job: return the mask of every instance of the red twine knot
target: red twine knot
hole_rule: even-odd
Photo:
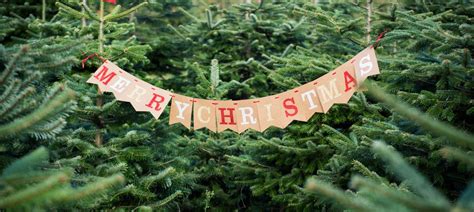
[[[377,48],[379,43],[388,31],[386,28],[384,31],[379,34],[376,40],[372,46],[372,48]]]
[[[103,61],[101,62],[104,62],[105,64],[106,60],[106,59],[103,58],[96,53],[92,53],[94,54],[89,55],[85,58],[81,60],[82,67],[84,70],[85,64],[89,59],[90,59],[94,57],[97,57]],[[83,54],[85,54],[84,52]]]

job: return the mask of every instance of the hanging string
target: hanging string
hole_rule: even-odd
[[[386,28],[384,31],[379,34],[375,42],[374,43],[373,45],[372,43],[372,48],[376,49],[379,45],[379,43],[388,31]]]
[[[90,59],[94,57],[97,57],[103,61],[101,62],[104,62],[105,64],[106,61],[107,60],[102,57],[97,53],[92,53],[94,54],[89,55],[83,59],[81,61],[82,67],[84,70],[85,64],[89,59]],[[84,51],[82,54],[85,55]]]

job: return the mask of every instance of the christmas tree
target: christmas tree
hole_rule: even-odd
[[[91,205],[96,195],[102,194],[112,188],[121,184],[125,180],[121,174],[100,179],[90,184],[79,182],[69,165],[77,162],[77,158],[65,158],[49,163],[48,151],[39,145],[46,145],[62,136],[62,130],[66,124],[66,120],[76,107],[74,99],[76,95],[71,89],[59,83],[55,83],[57,77],[65,72],[76,61],[75,57],[65,57],[61,55],[67,54],[71,47],[79,44],[66,39],[64,43],[49,45],[54,39],[42,37],[38,38],[29,38],[27,44],[6,47],[0,44],[0,54],[2,70],[0,77],[0,110],[2,115],[0,121],[0,144],[2,150],[0,154],[2,173],[0,177],[0,208],[17,210],[56,209],[75,207],[79,205]],[[50,69],[56,69],[58,73],[50,73]],[[23,157],[19,158],[34,149],[34,151]]]
[[[137,115],[130,104],[113,100],[113,95],[99,93],[96,88],[84,83],[102,60],[93,60],[87,68],[67,77],[67,83],[85,98],[78,99],[78,109],[75,116],[70,118],[68,132],[73,139],[59,140],[53,144],[52,148],[58,153],[58,157],[67,157],[82,156],[81,162],[74,167],[81,175],[86,182],[91,181],[98,177],[102,177],[118,173],[123,173],[127,181],[124,187],[109,196],[104,196],[97,201],[96,208],[118,208],[130,210],[136,208],[144,209],[175,208],[175,200],[190,192],[190,188],[193,184],[193,174],[184,173],[181,167],[190,162],[180,161],[173,163],[175,159],[167,153],[174,149],[175,142],[166,143],[168,136],[163,122],[155,120],[148,114],[141,113]],[[122,11],[120,6],[113,6],[102,2],[98,5],[78,3],[68,4],[57,3],[61,16],[80,32],[77,36],[86,36],[91,33],[93,38],[88,44],[84,51],[89,52],[97,52],[100,57],[105,57],[136,75],[143,76],[143,79],[160,86],[161,82],[154,76],[145,72],[144,66],[150,62],[145,54],[151,50],[149,45],[140,44],[135,34],[135,23],[129,21],[118,22],[129,17],[145,6],[147,2],[138,4]],[[95,5],[99,10],[98,16],[91,11]],[[78,19],[86,18],[85,24],[78,24]]]

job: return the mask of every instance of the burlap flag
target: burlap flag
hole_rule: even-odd
[[[297,106],[298,104],[298,109],[301,116],[298,116],[296,120],[302,121],[306,121],[310,119],[313,115],[315,112],[322,113],[323,111],[322,106],[320,102],[319,97],[316,90],[316,84],[315,86],[316,81],[312,81],[303,85],[292,90],[296,95],[295,100]]]
[[[259,131],[260,131],[259,119],[258,114],[258,108],[257,106],[258,100],[254,99],[250,99],[248,100],[244,100],[236,101],[234,102],[238,104],[236,105],[238,106],[236,115],[237,119],[237,125],[238,131],[239,133],[243,132],[247,129],[253,129]]]
[[[269,96],[257,99],[258,103],[257,104],[259,121],[260,123],[260,131],[265,131],[268,127],[273,126],[279,127],[281,128],[284,124],[285,121],[283,120],[284,114],[284,112],[281,101],[279,101],[280,97],[277,95],[272,95],[274,96]]]
[[[315,80],[316,88],[324,114],[328,111],[333,104],[338,103],[347,103],[350,98],[357,88],[357,85],[354,78],[354,69],[352,64],[348,61],[340,66],[334,70]]]
[[[130,87],[127,91],[126,97],[123,98],[126,98],[130,102],[136,111],[149,111],[149,108],[145,106],[152,97],[152,94],[150,86],[150,84],[144,82],[136,78],[131,80],[133,81],[132,82]]]
[[[157,87],[151,86],[153,87],[149,88],[147,93],[151,93],[151,95],[151,97],[145,99],[147,99],[147,100],[145,105],[149,112],[151,112],[155,119],[158,119],[166,108],[168,104],[171,99],[171,95],[172,95],[170,92]],[[150,95],[144,95],[146,96],[150,96]]]
[[[135,90],[135,86],[139,80],[140,79],[138,79],[132,75],[121,69],[119,69],[116,78],[117,78],[115,81],[110,83],[110,90],[118,100],[122,101],[131,102],[132,102],[133,99],[128,95],[131,93]],[[145,84],[148,85],[148,83]]]
[[[346,104],[350,99],[354,93],[357,89],[357,84],[354,66],[352,65],[350,61],[347,62],[340,66],[335,70],[334,71],[335,75],[334,75],[337,80],[338,87],[340,92],[341,92],[341,95],[334,100],[335,103],[339,103]]]
[[[172,94],[172,100],[170,112],[169,122],[170,126],[171,124],[180,123],[187,128],[190,129],[191,123],[191,119],[193,104],[193,98],[188,97],[176,94]]]
[[[171,93],[167,91],[157,87],[151,85],[136,78],[132,80],[132,88],[130,88],[129,92],[126,97],[132,105],[136,111],[146,111],[151,112],[155,119],[159,118],[165,109],[171,98]]]
[[[337,69],[336,69],[324,75],[316,80],[315,83],[316,90],[324,113],[326,113],[335,102],[336,104],[336,99],[342,95],[341,90],[342,88],[343,90],[343,82],[337,79],[335,76],[337,73]]]
[[[230,129],[236,132],[238,132],[237,118],[236,116],[237,112],[237,104],[233,101],[228,100],[230,101],[215,101],[216,105],[217,127],[217,132],[221,132],[225,130],[226,129]]]
[[[193,111],[194,129],[195,130],[202,128],[207,128],[212,131],[215,132],[217,131],[215,105],[213,104],[214,100],[194,99]]]
[[[110,85],[113,81],[117,80],[117,75],[121,69],[113,63],[107,60],[106,60],[87,81],[89,83],[95,84],[99,86],[98,87],[99,91],[104,92],[109,92],[110,90]]]
[[[118,100],[130,102],[136,111],[146,111],[151,112],[154,118],[158,119],[166,107],[171,98],[171,93],[167,91],[149,84],[129,74],[111,62],[106,60],[99,68],[86,82],[96,84],[99,86],[99,90],[103,92],[112,92]]]
[[[306,115],[302,107],[303,107],[300,95],[299,96],[300,91],[299,88],[296,88],[280,94],[281,99],[285,117],[288,124],[284,123],[287,125],[292,122],[290,121],[297,120],[303,121],[306,119]]]
[[[376,75],[380,73],[374,48],[372,46],[365,49],[354,57],[352,58],[351,62],[354,66],[356,74],[356,78],[359,85],[361,85],[364,80],[369,76]]]

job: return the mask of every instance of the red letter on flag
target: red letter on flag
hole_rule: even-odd
[[[113,72],[107,75],[108,68],[104,65],[102,69],[98,74],[94,75],[94,77],[100,81],[105,85],[107,85],[112,79],[116,74],[117,73]],[[99,77],[100,75],[100,79]]]
[[[116,4],[116,0],[102,0],[105,2],[112,3],[112,4]]]
[[[297,114],[298,113],[298,109],[296,105],[295,106],[295,101],[293,97],[292,98],[288,98],[283,101],[283,107],[285,108],[285,112],[286,117],[293,116]],[[286,109],[293,110],[293,112],[291,113],[289,113]],[[288,104],[288,102],[290,102],[293,104]]]
[[[356,82],[355,84],[355,80],[354,77],[350,75],[348,71],[344,71],[344,75],[345,87],[345,92],[349,91],[349,89],[350,91],[352,87],[347,86],[351,83],[353,83],[355,87]]]
[[[220,112],[221,116],[221,119],[220,124],[226,125],[224,124],[236,125],[236,122],[234,120],[234,116],[233,111],[234,113],[235,108],[218,108]],[[230,123],[227,123],[225,120],[225,118],[230,118]],[[224,111],[227,110],[229,111],[229,114],[224,114]]]
[[[153,94],[154,95],[153,97],[150,101],[146,106],[150,108],[153,108],[153,104],[156,104],[155,109],[156,111],[160,111],[162,108],[160,107],[160,103],[163,103],[165,99],[164,97],[158,94],[154,93]],[[156,99],[159,98],[159,100]]]

